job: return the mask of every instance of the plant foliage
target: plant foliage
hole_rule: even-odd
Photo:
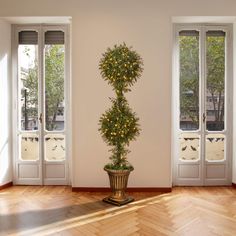
[[[139,119],[129,106],[128,102],[123,93],[130,91],[129,87],[133,85],[140,77],[143,70],[143,63],[141,57],[134,51],[125,44],[122,44],[118,46],[115,45],[112,49],[108,48],[106,52],[104,53],[99,65],[99,69],[101,70],[101,74],[105,81],[112,85],[116,95],[116,99],[111,99],[112,105],[101,117],[99,121],[100,128],[99,129],[104,140],[109,146],[113,146],[111,150],[112,154],[110,158],[112,162],[106,165],[106,168],[119,170],[126,169],[134,169],[127,161],[127,155],[129,151],[127,147],[130,141],[135,140],[140,133],[140,128],[138,123]]]

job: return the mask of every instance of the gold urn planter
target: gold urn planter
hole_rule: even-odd
[[[131,197],[126,195],[125,191],[126,191],[129,176],[130,172],[134,169],[128,170],[115,170],[104,168],[105,171],[107,171],[109,177],[110,185],[112,193],[109,197],[104,198],[103,201],[105,202],[119,206],[121,206],[131,202],[135,199]]]

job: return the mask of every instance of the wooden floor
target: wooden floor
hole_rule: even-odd
[[[102,202],[101,199],[107,195],[106,193],[73,193],[69,187],[35,187],[15,186],[10,188],[0,191],[0,235],[54,235],[103,236],[148,235],[152,236],[159,235],[167,235],[206,236],[211,235],[236,236],[236,189],[229,187],[185,187],[174,188],[172,193],[158,195],[155,193],[136,193],[132,194],[136,199],[136,201],[128,205],[121,207],[116,207]]]

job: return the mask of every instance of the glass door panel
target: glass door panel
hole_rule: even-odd
[[[181,133],[179,137],[179,144],[180,148],[179,153],[179,159],[182,160],[186,160],[190,161],[192,160],[196,161],[200,159],[200,136],[196,133]]]
[[[18,75],[19,107],[19,117],[20,119],[18,123],[19,137],[19,151],[21,160],[28,160],[35,161],[39,159],[39,142],[38,129],[39,131],[38,122],[39,105],[38,98],[39,81],[38,76],[38,32],[34,31],[21,31],[18,36],[19,40],[18,51]]]
[[[223,134],[210,134],[206,135],[206,160],[209,161],[221,161],[225,160],[225,135]]]
[[[42,110],[44,110],[44,129],[43,133],[44,147],[44,164],[45,175],[44,180],[45,184],[61,184],[66,183],[66,172],[67,174],[66,165],[66,132],[65,123],[66,119],[65,112],[66,108],[65,95],[65,55],[66,51],[65,44],[65,32],[58,30],[47,30],[44,34],[44,97]]]
[[[207,31],[206,34],[206,77],[206,86],[207,84],[205,103],[206,101],[206,129],[209,131],[223,131],[225,127],[224,115],[225,113],[225,32],[221,31]]]
[[[199,32],[194,30],[188,31],[186,30],[179,33],[179,54],[180,72],[179,76],[180,104],[180,129],[184,131],[187,130],[199,130]]]
[[[65,135],[61,134],[49,134],[45,136],[45,142],[44,140],[45,148],[45,159],[48,161],[61,161],[65,160]]]
[[[64,31],[45,31],[45,42],[44,51],[45,55],[44,59],[45,69],[45,101],[44,105],[45,115],[45,146],[45,161],[65,161],[65,137],[64,133],[65,129],[65,118],[64,114],[65,110],[65,71],[65,54],[64,35]]]
[[[20,120],[20,127],[19,127],[21,131],[34,130],[38,130],[38,45],[36,44],[32,45],[28,44],[20,44],[18,48],[18,58],[19,78],[18,82],[19,84],[20,110],[19,108],[20,116],[19,114]],[[33,32],[36,34],[37,38],[37,32]]]
[[[27,160],[34,161],[39,160],[39,138],[38,134],[32,133],[25,133],[19,136],[20,148],[20,159],[24,161]]]
[[[64,114],[64,108],[65,104],[64,95],[64,69],[65,49],[64,45],[54,44],[46,44],[45,47],[45,129],[48,131],[64,131],[64,121],[65,123]]]

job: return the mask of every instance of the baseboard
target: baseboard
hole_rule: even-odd
[[[235,188],[236,188],[236,183],[232,183],[232,187]]]
[[[13,186],[13,182],[10,182],[3,185],[0,185],[0,190],[2,190],[9,187]]]
[[[167,188],[169,187],[129,187],[128,189],[127,187],[127,192],[157,192],[168,193],[172,191],[172,189],[171,187]],[[108,187],[72,187],[72,191],[75,192],[109,192],[112,190]]]

